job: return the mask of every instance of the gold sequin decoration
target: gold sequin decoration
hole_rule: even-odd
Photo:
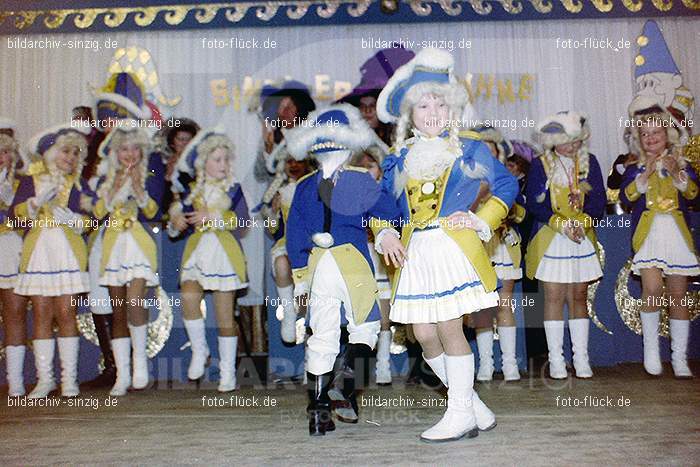
[[[160,285],[157,289],[157,297],[160,304],[158,316],[154,321],[148,323],[147,338],[147,352],[148,358],[153,358],[161,351],[168,339],[172,330],[173,318],[173,311],[170,302],[170,298]],[[94,323],[90,312],[80,314],[77,316],[78,328],[79,332],[90,342],[96,345],[100,345],[96,333]]]
[[[687,144],[684,148],[684,156],[689,162],[695,171],[695,172],[700,174],[700,134],[690,137]]]

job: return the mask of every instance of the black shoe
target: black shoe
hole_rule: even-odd
[[[116,370],[115,366],[110,368],[107,368],[99,375],[95,378],[80,385],[84,388],[89,389],[94,389],[109,388],[113,387],[116,381]]]
[[[307,412],[309,416],[309,434],[312,436],[323,436],[326,432],[335,430],[335,425],[331,417],[330,400],[328,393],[333,377],[333,371],[322,375],[315,375],[307,373],[309,404],[307,408]]]
[[[366,381],[364,369],[371,356],[372,351],[370,347],[364,344],[352,344],[348,343],[346,347],[345,354],[345,361],[342,371],[343,385],[342,394],[359,417],[359,407],[357,401],[357,392],[365,386]]]

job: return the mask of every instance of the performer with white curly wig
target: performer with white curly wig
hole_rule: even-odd
[[[234,319],[236,291],[248,287],[245,258],[236,235],[243,230],[249,219],[248,208],[240,185],[235,178],[233,162],[234,152],[233,144],[227,136],[215,130],[202,130],[185,148],[178,164],[175,175],[185,174],[191,181],[170,208],[169,234],[173,237],[184,235],[187,240],[182,260],[180,281],[182,289],[184,324],[191,343],[192,356],[188,371],[188,379],[196,380],[203,376],[210,353],[206,338],[205,323],[200,310],[200,304],[204,291],[213,291],[215,310],[219,331],[218,343],[220,376],[219,391],[226,392],[236,390],[236,356],[238,340],[238,326]]]

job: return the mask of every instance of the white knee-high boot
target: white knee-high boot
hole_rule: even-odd
[[[218,336],[219,356],[220,382],[218,388],[218,392],[228,392],[236,389],[236,364],[237,344],[238,338],[237,336],[227,337]]]
[[[149,383],[149,379],[148,360],[146,348],[147,344],[147,324],[136,326],[129,325],[129,329],[131,337],[132,351],[132,367],[133,371],[132,380],[132,387],[137,390],[143,389],[147,387]]]
[[[564,322],[559,320],[546,320],[544,325],[549,353],[549,371],[551,379],[564,379],[568,377],[566,366],[563,354]]]
[[[471,438],[479,435],[472,402],[473,394],[474,368],[474,360],[473,355],[453,356],[445,355],[445,366],[447,378],[450,384],[448,390],[448,408],[440,421],[434,426],[422,433],[421,439],[428,442],[443,442],[457,440],[465,436]]]
[[[472,390],[472,403],[477,425],[480,431],[488,431],[496,427],[496,419],[494,414],[479,397],[476,390]],[[423,358],[443,384],[448,388],[448,384],[445,365],[445,355],[444,353],[432,359],[427,359],[423,354]]]
[[[7,376],[9,388],[8,396],[13,397],[25,396],[24,378],[23,371],[26,348],[24,345],[16,346],[9,345],[6,347],[7,371]]]
[[[196,380],[202,377],[204,373],[210,355],[210,351],[206,339],[206,331],[204,318],[192,320],[183,320],[191,345],[192,357],[188,369],[188,378],[191,380]]]
[[[493,378],[494,369],[493,352],[493,331],[490,330],[477,333],[477,344],[479,355],[479,368],[476,379],[479,381],[491,381]]]
[[[117,371],[117,377],[114,385],[110,392],[110,396],[122,396],[126,395],[128,390],[131,385],[131,339],[128,337],[111,339],[111,344]]]
[[[641,312],[640,317],[642,324],[644,359],[644,367],[646,372],[651,375],[660,375],[662,372],[662,367],[660,355],[658,328],[659,330],[660,311],[653,312]]]
[[[577,378],[589,378],[594,375],[590,366],[588,352],[588,341],[590,324],[588,318],[581,318],[579,319],[569,319],[569,325],[573,355],[572,359]]]
[[[671,356],[673,370],[676,378],[692,378],[693,374],[687,364],[687,351],[690,322],[687,320],[683,320],[669,319],[672,355]]]
[[[277,286],[278,296],[281,304],[277,307],[282,307],[281,331],[281,337],[284,342],[290,344],[295,344],[297,339],[296,332],[296,328],[297,314],[294,305],[294,285],[293,284],[283,287]]]
[[[28,396],[30,398],[46,398],[50,393],[56,389],[56,384],[54,378],[53,367],[53,363],[55,352],[55,341],[52,337],[51,339],[34,339],[32,343],[34,348],[35,364],[38,376],[38,383]]]
[[[513,381],[520,380],[521,377],[518,368],[516,356],[516,340],[517,328],[513,326],[499,326],[498,328],[499,340],[502,357],[502,369],[505,381]]]
[[[59,356],[61,363],[61,392],[63,397],[75,397],[79,395],[79,389],[77,379],[77,371],[79,351],[79,337],[58,337],[58,344]]]
[[[385,331],[380,331],[377,347],[376,376],[376,383],[382,385],[388,385],[392,383],[392,378],[390,360],[390,347],[392,339],[392,333],[389,329]]]

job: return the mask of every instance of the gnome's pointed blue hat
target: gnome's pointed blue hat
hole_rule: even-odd
[[[337,104],[322,110],[315,111],[309,114],[306,122],[290,130],[286,137],[288,151],[296,160],[304,160],[309,154],[318,155],[327,152],[342,150],[349,150],[353,152],[366,149],[376,141],[376,135],[359,113],[358,109],[348,104]]]
[[[116,120],[119,119],[128,119],[145,120],[151,118],[152,112],[145,101],[145,91],[143,86],[139,79],[135,75],[124,72],[120,72],[112,75],[105,86],[95,93],[96,118],[101,121],[108,119]]]
[[[642,75],[650,73],[658,72],[674,74],[681,74],[672,56],[657,22],[650,20],[645,23],[642,33],[637,39],[637,43],[640,47],[639,53],[635,59],[635,79]]]

